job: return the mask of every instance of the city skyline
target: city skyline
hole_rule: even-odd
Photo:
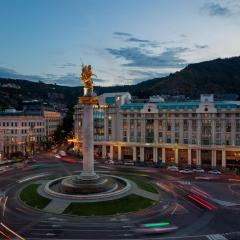
[[[80,84],[79,79],[81,63],[92,64],[97,75],[96,84],[104,86],[111,85],[133,84],[156,77],[161,77],[184,68],[186,64],[219,58],[237,56],[240,52],[239,40],[240,36],[238,29],[240,22],[240,6],[237,0],[220,1],[212,0],[190,1],[125,1],[113,2],[105,0],[101,1],[33,1],[6,1],[2,0],[0,13],[1,38],[0,77],[19,78],[29,80],[65,85],[76,86]]]

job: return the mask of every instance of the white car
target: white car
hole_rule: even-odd
[[[114,164],[114,161],[113,160],[109,160],[108,163],[109,164]]]
[[[178,171],[179,170],[177,166],[168,166],[167,169],[171,171]]]
[[[208,171],[208,173],[216,175],[221,175],[222,174],[219,170],[215,169],[213,170]]]
[[[134,162],[125,162],[124,165],[129,166],[134,166]]]
[[[189,169],[185,169],[178,171],[181,173],[188,174],[193,173],[193,170]]]
[[[56,154],[55,157],[59,159],[61,159],[61,156],[58,154]]]
[[[206,170],[199,168],[197,168],[193,170],[194,172],[199,173],[204,173],[205,171]]]
[[[65,157],[66,156],[66,152],[64,151],[59,151],[59,155],[62,157]]]

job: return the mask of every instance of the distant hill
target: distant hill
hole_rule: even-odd
[[[179,95],[184,95],[193,98],[198,98],[201,93],[205,93],[224,94],[228,93],[240,95],[240,57],[231,57],[233,58],[217,59],[189,65],[180,71],[163,78],[157,78],[145,81],[135,85],[116,86],[108,87],[96,87],[95,90],[97,94],[101,94],[105,92],[111,92],[128,91],[133,95],[137,96],[140,98],[146,98],[152,95],[160,94]],[[83,87],[70,87],[51,84],[47,84],[40,82],[34,82],[23,80],[6,79],[0,78],[0,107],[14,106],[18,108],[23,100],[39,99],[48,102],[71,105],[77,101],[77,97],[81,95],[83,91]]]
[[[155,94],[185,95],[191,98],[198,98],[201,93],[212,93],[217,94],[234,93],[240,95],[240,57],[231,57],[233,58],[219,59],[193,64],[188,65],[187,67],[180,71],[163,78],[158,78],[150,80],[137,84],[134,88],[133,94],[134,92],[139,96],[147,96]]]
[[[83,95],[83,87],[74,87],[62,86],[54,84],[48,84],[41,82],[34,82],[26,80],[0,78],[0,108],[14,107],[21,110],[21,105],[22,101],[28,100],[32,100],[36,99],[44,102],[51,103],[58,105],[65,104],[67,107],[75,104],[79,96]],[[105,92],[128,91],[130,88],[130,86],[126,86],[102,87],[98,87],[96,86],[95,90],[97,94],[101,94]]]

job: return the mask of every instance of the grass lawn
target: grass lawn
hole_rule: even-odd
[[[151,183],[141,179],[138,177],[130,176],[126,176],[126,178],[128,178],[137,184],[138,187],[146,191],[158,194],[159,193],[157,189],[157,187],[153,186],[155,185]]]
[[[51,199],[46,198],[39,195],[37,191],[37,188],[41,185],[39,184],[33,184],[29,185],[21,191],[20,195],[20,199],[25,203],[30,206],[35,208],[42,209],[48,205],[51,200]]]
[[[143,209],[152,205],[156,202],[153,202],[155,201],[133,194],[130,195],[119,199],[108,201],[100,202],[78,203],[72,203],[65,209],[64,213],[82,216],[101,215],[111,215],[119,213],[124,213],[136,211]]]

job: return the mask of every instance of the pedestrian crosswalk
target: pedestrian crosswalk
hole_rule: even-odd
[[[207,235],[207,238],[210,240],[229,240],[221,234],[210,234],[212,235]]]

